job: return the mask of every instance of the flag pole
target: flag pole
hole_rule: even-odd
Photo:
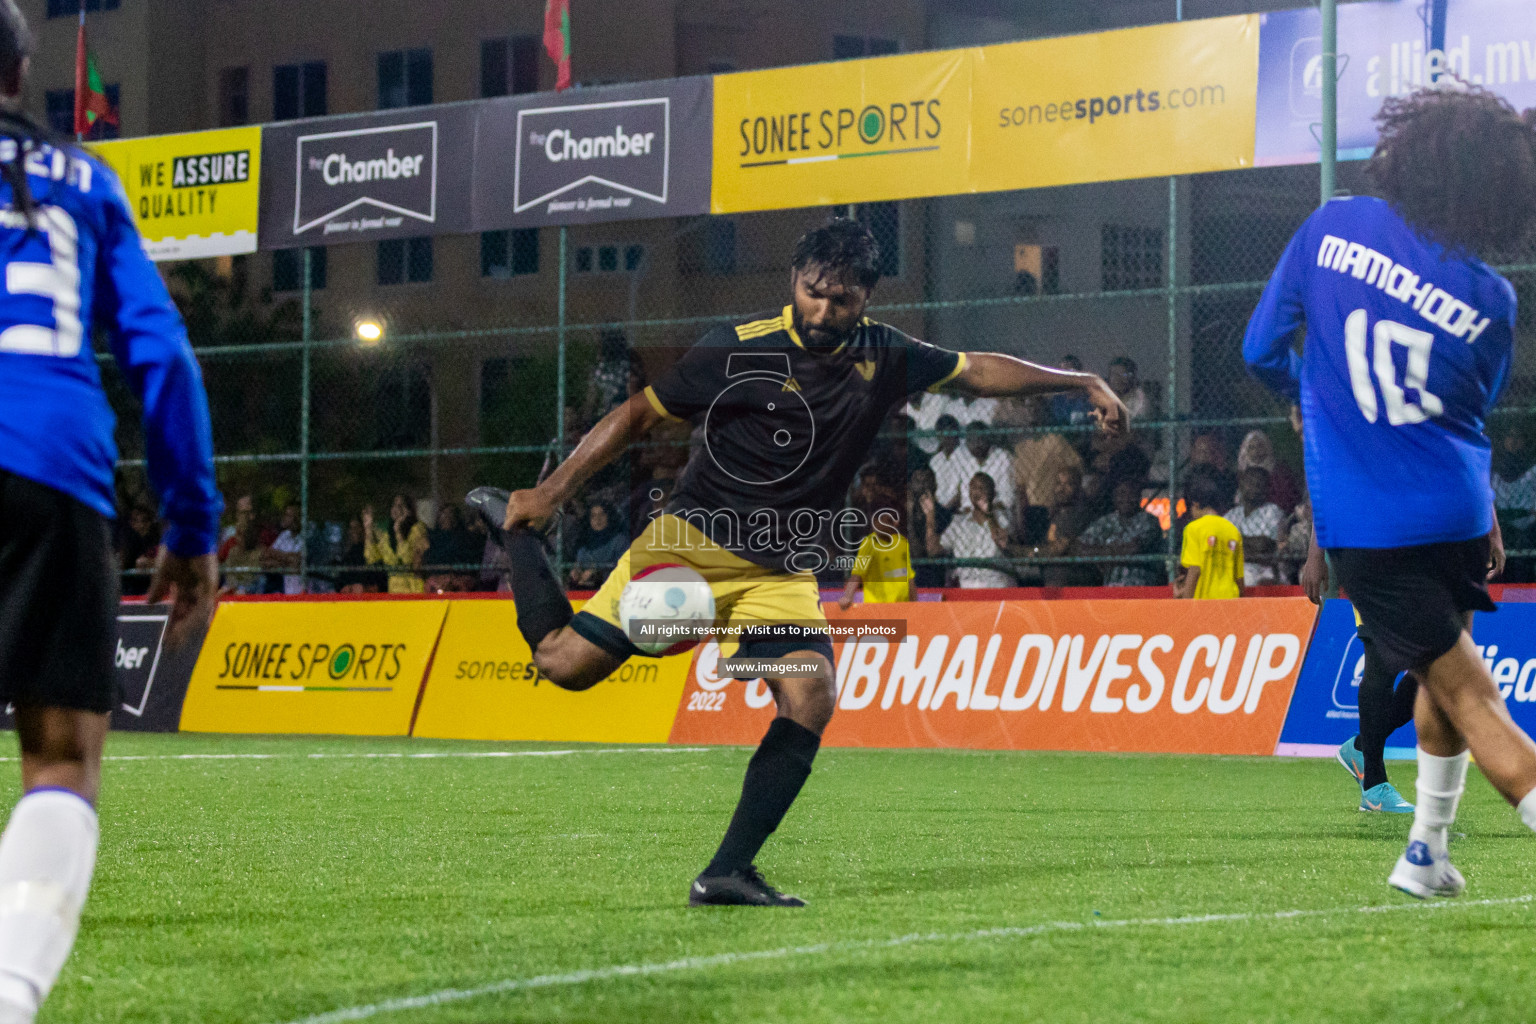
[[[86,0],[80,0],[78,15],[77,46],[75,77],[74,112],[74,126],[77,143],[83,142],[85,113],[84,107],[86,83],[86,45],[85,30]]]

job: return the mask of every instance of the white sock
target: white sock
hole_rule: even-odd
[[[1418,770],[1415,819],[1410,834],[1410,841],[1419,840],[1428,843],[1434,856],[1439,857],[1446,853],[1448,828],[1454,821],[1459,800],[1464,790],[1470,755],[1467,750],[1452,757],[1441,757],[1427,753],[1421,747],[1417,750]]]
[[[49,788],[27,793],[16,805],[0,840],[0,1000],[34,1010],[47,996],[72,948],[95,864],[98,839],[97,814],[90,804],[73,792]]]
[[[1518,804],[1517,809],[1524,823],[1535,832],[1536,830],[1536,789],[1532,789]]]

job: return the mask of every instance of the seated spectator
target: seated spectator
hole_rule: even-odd
[[[1226,445],[1218,433],[1205,433],[1196,437],[1191,445],[1190,456],[1184,474],[1186,487],[1196,475],[1210,480],[1216,489],[1218,505],[1226,506],[1217,509],[1218,514],[1223,514],[1235,499],[1238,484],[1236,476],[1229,468],[1229,459]]]
[[[1307,559],[1313,534],[1313,524],[1310,500],[1304,500],[1287,519],[1282,528],[1280,545],[1277,554],[1277,582],[1293,584],[1299,582],[1301,570]]]
[[[161,533],[153,513],[144,505],[134,504],[128,513],[122,534],[120,549],[120,569],[148,571],[154,568],[160,543]],[[150,575],[124,576],[122,583],[122,594],[139,596],[147,593],[150,581]]]
[[[940,432],[938,452],[930,458],[929,463],[936,481],[936,496],[939,504],[951,510],[958,509],[962,499],[962,491],[979,467],[962,443],[960,422],[946,413],[937,419],[935,429]]]
[[[599,587],[629,547],[630,541],[628,531],[606,502],[593,502],[589,509],[585,533],[575,554],[574,563],[569,574],[569,584],[572,589],[591,590]]]
[[[1113,358],[1109,364],[1106,380],[1112,390],[1119,396],[1126,407],[1132,420],[1147,418],[1152,412],[1146,392],[1139,380],[1138,367],[1134,360],[1123,355]]]
[[[943,557],[943,551],[936,545],[930,548],[927,542],[930,534],[935,538],[942,537],[952,520],[952,512],[937,502],[935,477],[931,468],[922,467],[912,472],[907,489],[905,522],[913,559],[933,559]],[[914,584],[919,587],[944,587],[947,574],[940,565],[917,565],[914,570]]]
[[[1235,526],[1242,535],[1245,555],[1244,581],[1245,587],[1277,583],[1276,560],[1285,514],[1280,507],[1266,500],[1270,484],[1268,472],[1254,465],[1240,476],[1241,501],[1225,514],[1225,518]]]
[[[966,447],[976,467],[971,474],[984,473],[995,482],[1000,481],[1006,484],[1013,480],[1013,461],[1008,450],[994,446],[990,436],[990,426],[980,421],[972,421],[966,428]],[[1010,486],[997,493],[996,502],[1011,514],[1015,503],[1016,491]],[[970,512],[969,489],[962,497],[960,508],[961,513]]]
[[[1506,549],[1523,549],[1536,545],[1536,452],[1532,451],[1525,432],[1517,425],[1507,425],[1498,435],[1493,447],[1491,481],[1495,511]],[[1507,582],[1530,582],[1534,576],[1529,558],[1509,559],[1502,579]]]
[[[223,529],[218,555],[220,562],[225,559],[228,548],[232,546],[236,536],[245,532],[246,527],[255,522],[255,504],[253,495],[247,493],[238,497],[233,504],[231,509],[233,516],[232,522]]]
[[[247,520],[240,532],[228,538],[223,550],[224,587],[237,594],[260,594],[266,592],[264,568],[266,549],[260,542],[259,531],[254,522]]]
[[[301,509],[297,503],[288,503],[283,509],[280,519],[278,536],[267,546],[263,560],[266,569],[296,570],[301,569],[304,547],[300,517]],[[282,574],[275,587],[269,579],[269,592],[289,594],[298,594],[304,591],[302,576],[295,570]]]
[[[1021,502],[1028,506],[1048,507],[1051,503],[1058,474],[1063,469],[1082,469],[1081,456],[1065,437],[1058,433],[1030,433],[1014,445],[1013,479],[1016,495],[1015,507]],[[1044,396],[1032,396],[1021,402],[1025,427],[1040,428],[1048,425],[1049,407]]]
[[[1059,472],[1050,513],[1050,519],[1045,542],[1035,553],[1051,557],[1077,556],[1078,539],[1095,517],[1082,488],[1082,475],[1080,471],[1068,469]],[[1058,563],[1045,566],[1042,573],[1045,586],[1051,587],[1100,585],[1102,577],[1092,565]]]
[[[1141,483],[1133,480],[1121,480],[1112,491],[1113,510],[1090,524],[1078,539],[1078,553],[1085,556],[1142,555],[1158,554],[1163,548],[1164,537],[1158,520],[1140,507]],[[1105,585],[1113,587],[1130,586],[1157,586],[1167,583],[1167,577],[1160,567],[1150,561],[1103,566]]]
[[[1093,435],[1089,445],[1092,456],[1093,484],[1088,494],[1089,503],[1096,513],[1112,507],[1111,494],[1120,482],[1128,480],[1143,485],[1151,466],[1151,461],[1141,441],[1131,433],[1112,435],[1100,432]]]
[[[1053,395],[1050,400],[1051,419],[1056,425],[1083,425],[1090,422],[1092,409],[1091,404],[1081,391],[1069,391]],[[1084,367],[1077,355],[1067,354],[1060,359],[1060,369],[1081,373]]]
[[[971,424],[979,423],[986,427],[992,426],[998,412],[999,400],[991,397],[969,397],[950,393],[950,414],[955,416],[959,422]]]
[[[340,549],[337,565],[341,568],[336,577],[336,586],[339,593],[357,594],[382,592],[387,584],[383,574],[363,569],[367,562],[365,550],[365,531],[361,518],[353,518],[349,523]]]
[[[428,531],[428,545],[424,558],[424,564],[430,573],[426,581],[426,589],[431,592],[462,592],[470,590],[474,583],[474,574],[460,568],[445,568],[477,564],[481,561],[483,538],[478,538],[465,527],[460,506],[448,503],[438,510],[435,528]]]
[[[364,507],[362,516],[365,538],[365,557],[368,564],[389,566],[387,591],[391,593],[425,593],[425,583],[419,572],[429,543],[427,528],[416,518],[414,501],[405,493],[394,496],[391,507],[391,528],[375,527],[373,506]]]
[[[1016,584],[1012,575],[1002,570],[1005,549],[1008,542],[1008,514],[996,500],[996,485],[986,473],[977,473],[968,481],[968,513],[955,517],[941,537],[935,531],[936,521],[932,517],[926,520],[926,545],[929,549],[940,548],[949,556],[959,559],[995,559],[1000,568],[965,566],[952,569],[956,587],[969,589],[1011,587]]]
[[[1272,440],[1263,430],[1254,429],[1245,436],[1239,448],[1236,463],[1238,476],[1251,467],[1257,466],[1269,472],[1270,488],[1267,500],[1277,504],[1282,510],[1295,508],[1303,498],[1295,475],[1284,465],[1277,461]]]

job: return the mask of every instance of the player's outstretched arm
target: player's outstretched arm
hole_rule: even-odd
[[[1068,391],[1082,391],[1093,406],[1093,415],[1105,430],[1111,433],[1122,433],[1128,425],[1129,413],[1121,400],[1103,379],[1093,373],[1068,371],[1041,366],[1012,356],[998,353],[965,353],[966,365],[947,387],[971,396],[997,397],[1020,396]]]
[[[509,530],[520,525],[542,530],[560,506],[577,492],[585,482],[619,456],[630,443],[644,436],[663,419],[643,392],[633,396],[606,416],[584,436],[570,456],[536,488],[514,491],[508,503],[504,528]]]

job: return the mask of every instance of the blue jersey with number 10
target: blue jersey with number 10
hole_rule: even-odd
[[[1455,257],[1422,237],[1381,199],[1352,198],[1332,200],[1310,217],[1288,245],[1249,324],[1244,343],[1244,361],[1267,386],[1300,403],[1303,415],[1305,461],[1318,541],[1321,547],[1386,548],[1465,540],[1488,534],[1493,524],[1489,444],[1483,425],[1510,371],[1516,303],[1511,284],[1479,260]],[[1306,323],[1304,354],[1298,357],[1291,347],[1292,333]]]
[[[104,329],[122,377],[142,402],[149,477],[169,526],[164,542],[175,554],[191,557],[214,549],[221,501],[215,486],[208,407],[200,374],[180,317],[158,273],[146,255],[119,183],[102,164],[83,154],[44,146],[29,153],[24,166],[35,207],[30,220],[18,209],[10,184],[0,180],[0,443],[0,468],[64,492],[109,518],[114,516],[115,417],[103,390],[91,337],[93,325]],[[15,140],[0,138],[0,162],[15,159]]]

